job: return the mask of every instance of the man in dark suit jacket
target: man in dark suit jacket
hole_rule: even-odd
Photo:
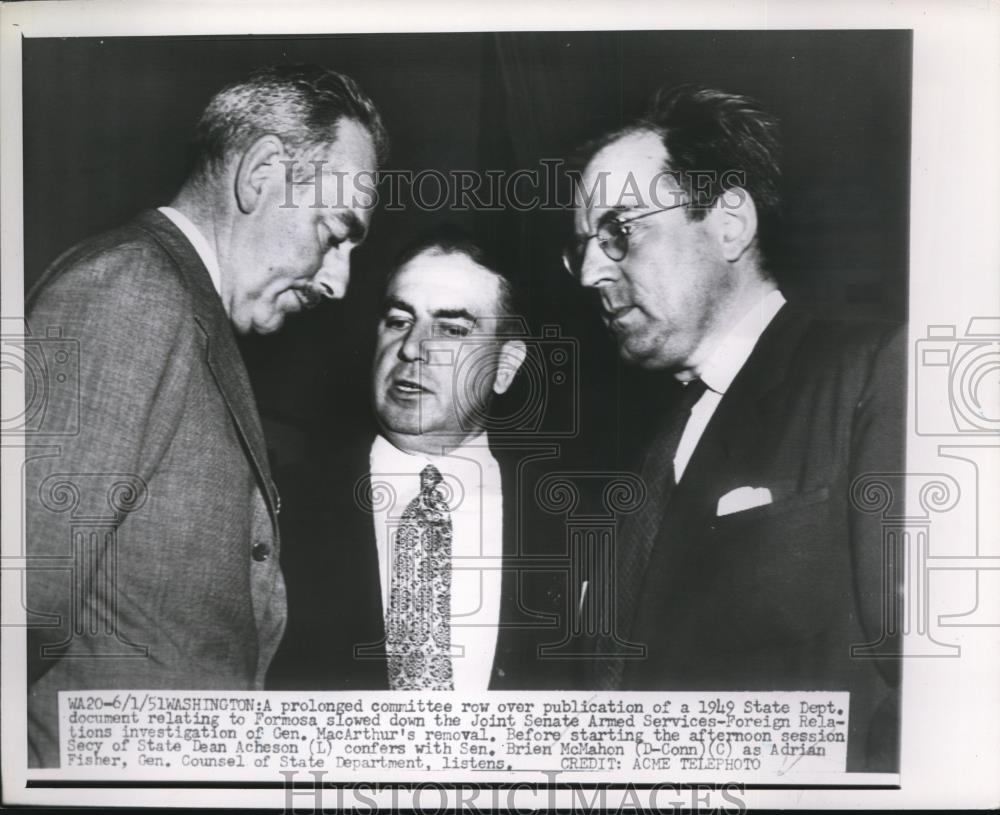
[[[130,225],[74,247],[52,265],[26,301],[31,333],[79,348],[79,392],[55,388],[35,442],[52,444],[27,463],[28,740],[31,766],[59,765],[58,691],[94,689],[260,689],[286,622],[285,590],[279,565],[277,519],[280,502],[272,481],[261,426],[234,333],[275,331],[287,315],[346,291],[349,252],[364,236],[371,205],[362,198],[313,207],[322,176],[302,175],[302,167],[340,172],[350,181],[373,171],[385,135],[375,108],[349,78],[317,67],[261,69],[213,97],[197,128],[198,164],[171,206],[143,214]]]
[[[778,204],[777,123],[752,100],[706,89],[686,87],[658,95],[646,117],[590,146],[576,210],[576,239],[564,255],[568,269],[597,294],[624,361],[675,377],[679,392],[676,408],[660,420],[641,465],[648,502],[619,526],[612,583],[616,601],[603,609],[602,626],[616,637],[598,640],[590,682],[596,687],[636,690],[850,691],[848,770],[895,770],[898,766],[898,643],[891,643],[899,603],[898,570],[884,545],[882,527],[864,490],[879,487],[903,472],[904,334],[896,326],[819,320],[785,302],[765,264]],[[585,199],[602,178],[607,190]]]
[[[347,690],[424,688],[473,692],[497,689],[561,687],[559,665],[540,659],[539,646],[560,641],[555,631],[562,597],[558,572],[547,570],[525,543],[538,518],[528,512],[540,455],[538,449],[499,444],[488,438],[488,411],[494,397],[507,391],[527,351],[517,329],[511,286],[481,249],[463,234],[445,227],[404,250],[388,282],[372,377],[378,434],[361,433],[356,443],[327,457],[334,465],[306,486],[286,490],[290,503],[283,529],[287,543],[281,555],[289,592],[289,625],[269,676],[269,688]],[[394,625],[405,628],[428,616],[432,623],[423,635],[393,640],[394,616],[400,598],[421,592],[420,568],[409,571],[401,553],[407,508],[420,501],[422,477],[430,470],[441,475],[449,552],[445,558],[445,610],[409,607]],[[405,673],[398,666],[419,650],[421,660],[443,662],[441,681]],[[448,645],[429,643],[429,630],[448,629]],[[437,546],[424,537],[420,548]]]

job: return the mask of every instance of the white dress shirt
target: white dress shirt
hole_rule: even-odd
[[[746,362],[763,332],[786,302],[781,292],[775,289],[768,293],[754,304],[726,335],[709,358],[695,373],[707,386],[706,391],[692,409],[690,417],[685,427],[674,458],[675,482],[679,482],[702,435],[728,388]]]
[[[207,240],[198,228],[185,215],[175,208],[165,206],[157,208],[160,212],[172,221],[190,242],[208,271],[214,287],[221,298],[221,273],[217,257]]]
[[[377,503],[373,513],[383,607],[387,611],[389,607],[390,575],[390,530],[395,531],[407,506],[419,493],[419,474],[427,464],[433,464],[444,478],[441,486],[451,511],[452,540],[451,634],[454,690],[465,692],[479,692],[488,690],[496,648],[500,610],[503,548],[502,529],[502,500],[500,470],[489,449],[487,437],[484,432],[443,457],[405,453],[379,435],[371,447],[370,464],[373,489],[377,495],[378,483],[389,485],[395,498],[391,506]]]

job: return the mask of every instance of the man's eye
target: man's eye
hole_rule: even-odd
[[[598,229],[597,237],[602,246],[620,237],[623,233],[627,234],[623,225],[613,221],[604,224]]]
[[[462,338],[468,336],[471,331],[469,326],[458,324],[443,324],[438,326],[437,333],[441,336],[451,338]]]
[[[409,319],[402,317],[389,315],[383,318],[383,323],[386,328],[392,330],[405,330],[409,324]]]
[[[346,239],[338,229],[325,222],[322,229],[324,234],[324,238],[323,242],[327,249],[334,249],[340,246]]]

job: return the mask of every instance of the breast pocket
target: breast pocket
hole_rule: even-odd
[[[785,640],[809,637],[828,626],[849,589],[846,541],[837,542],[836,537],[845,533],[844,525],[835,518],[828,487],[823,487],[766,505],[714,519],[699,546],[702,573],[711,573],[715,596],[723,598],[716,609],[729,620],[730,630],[741,639]]]
[[[739,527],[751,524],[762,519],[776,518],[804,510],[808,512],[809,507],[814,507],[813,512],[822,511],[814,505],[827,501],[829,497],[829,488],[825,486],[803,493],[797,494],[760,506],[716,517],[711,525],[713,531],[724,531],[730,527]]]

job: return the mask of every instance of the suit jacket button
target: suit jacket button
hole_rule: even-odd
[[[265,561],[271,556],[271,550],[266,544],[258,543],[252,547],[252,557],[254,561],[261,562]]]

